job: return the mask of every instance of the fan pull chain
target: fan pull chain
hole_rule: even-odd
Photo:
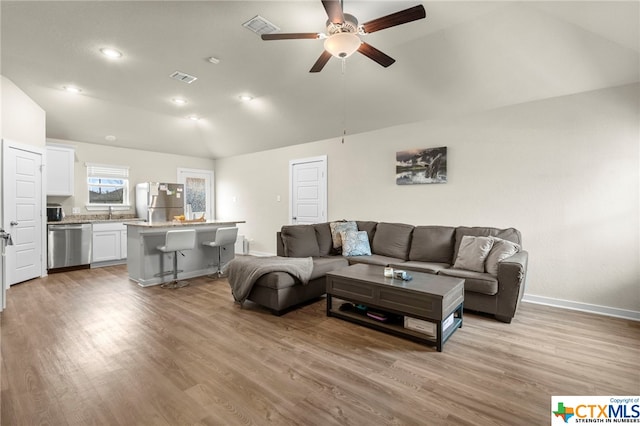
[[[344,144],[344,142],[346,134],[346,99],[345,90],[346,86],[345,82],[346,64],[346,60],[342,58],[342,92],[343,122],[343,131],[342,144]]]

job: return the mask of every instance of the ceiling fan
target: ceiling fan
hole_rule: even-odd
[[[343,59],[348,57],[357,51],[378,63],[383,67],[387,67],[394,63],[394,59],[360,39],[360,36],[402,24],[425,18],[426,14],[424,7],[420,5],[369,21],[358,26],[358,20],[352,15],[343,12],[341,0],[321,0],[329,19],[327,21],[327,34],[321,33],[292,33],[262,34],[262,40],[313,39],[324,39],[324,51],[309,71],[313,73],[321,71],[332,56]]]

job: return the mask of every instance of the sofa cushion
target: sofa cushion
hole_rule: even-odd
[[[357,226],[355,221],[338,221],[330,223],[330,227],[332,236],[333,246],[334,249],[341,249],[342,245],[341,232],[352,231],[358,231]]]
[[[356,221],[357,227],[359,231],[366,231],[368,236],[370,246],[372,245],[375,232],[378,222],[370,221]]]
[[[356,256],[371,255],[371,251],[368,238],[366,231],[349,231],[341,233],[342,245],[342,256]]]
[[[489,274],[466,270],[456,269],[450,268],[452,269],[444,269],[438,272],[439,275],[455,277],[465,279],[465,292],[472,292],[490,295],[495,295],[498,291],[498,280]]]
[[[453,268],[462,269],[479,272],[485,272],[485,261],[493,245],[493,240],[489,237],[483,237],[463,236]]]
[[[372,252],[376,254],[404,260],[408,260],[412,233],[414,227],[412,225],[395,223],[386,223],[382,222],[377,225],[372,246]]]
[[[490,252],[485,261],[485,271],[494,276],[498,276],[498,264],[503,260],[514,255],[515,254],[520,251],[520,246],[513,242],[494,237],[490,237],[494,242]]]
[[[513,242],[522,246],[521,235],[517,229],[513,228],[501,229],[489,227],[457,227],[456,231],[454,253],[454,260],[457,256],[458,250],[463,236],[467,235],[472,236],[483,236],[487,237],[491,236],[496,237]]]
[[[409,260],[414,261],[445,263],[453,264],[453,257],[455,238],[455,228],[444,226],[417,226],[413,230]]]
[[[310,279],[311,280],[325,276],[329,272],[345,267],[349,266],[348,260],[340,256],[334,256],[330,257],[314,258],[313,261],[313,268],[312,273]]]
[[[426,262],[416,261],[410,261],[394,264],[389,264],[389,266],[395,269],[401,269],[427,273],[436,274],[440,271],[444,269],[450,268],[451,265],[448,263]]]
[[[285,272],[271,272],[262,276],[256,281],[255,286],[260,286],[269,288],[275,290],[280,290],[298,285],[302,285],[299,280],[298,280],[291,275]],[[345,258],[338,256],[332,256],[334,257],[313,258],[313,269],[310,277],[310,281],[324,276],[329,272],[344,267],[348,267],[348,262]]]
[[[302,285],[299,281],[289,274],[285,272],[270,272],[270,273],[263,275],[259,278],[255,282],[254,286],[260,286],[265,287],[276,290],[282,289],[286,288],[291,287],[297,284]]]
[[[328,256],[334,254],[333,244],[331,231],[329,222],[324,223],[314,224],[314,226],[316,232],[316,236],[319,248],[319,256]]]
[[[382,266],[387,266],[393,263],[397,264],[401,264],[404,260],[396,258],[384,256],[376,254],[373,254],[369,256],[356,256],[346,257],[350,264],[361,263],[377,265]]]
[[[284,252],[286,257],[315,257],[321,255],[316,236],[316,231],[313,225],[291,225],[289,226],[283,226],[281,232],[282,239],[284,246]]]

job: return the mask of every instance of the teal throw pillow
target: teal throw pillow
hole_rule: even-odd
[[[371,255],[371,251],[367,231],[347,231],[341,233],[342,243],[342,256],[358,256]]]

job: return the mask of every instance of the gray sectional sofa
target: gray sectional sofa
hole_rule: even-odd
[[[522,249],[521,233],[514,228],[502,229],[486,227],[415,226],[406,224],[364,221],[355,221],[359,231],[366,231],[372,255],[354,256],[344,256],[335,249],[329,223],[284,226],[277,234],[277,255],[287,257],[312,257],[314,265],[311,279],[307,285],[303,285],[288,274],[279,272],[266,274],[257,281],[247,299],[271,309],[276,314],[280,314],[300,304],[316,299],[325,293],[325,276],[327,272],[356,263],[365,263],[391,267],[408,271],[417,271],[465,279],[465,309],[491,314],[500,321],[510,323],[524,292],[528,253]],[[454,268],[462,240],[464,236],[483,237],[494,237],[515,243],[520,246],[520,251],[500,261],[497,265],[497,273],[480,272],[458,268]]]

